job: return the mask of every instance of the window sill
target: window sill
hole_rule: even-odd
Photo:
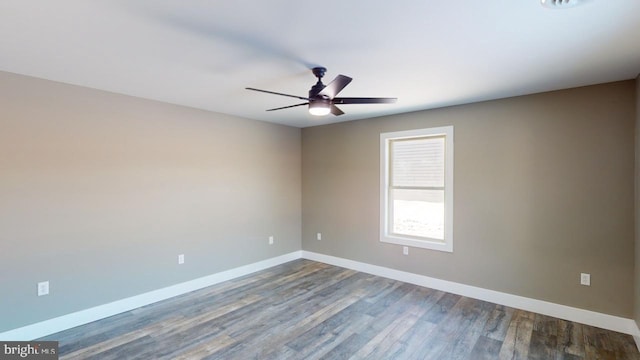
[[[428,240],[421,240],[413,238],[394,235],[382,235],[380,239],[381,242],[394,244],[398,245],[407,246],[439,251],[448,252],[453,252],[452,241],[448,241]]]

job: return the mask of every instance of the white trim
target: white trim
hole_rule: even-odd
[[[454,190],[453,186],[454,178],[454,126],[447,126],[391,132],[380,133],[380,241],[395,244],[449,252],[453,252],[453,218]],[[389,149],[391,140],[406,139],[430,136],[444,136],[445,142],[445,182],[444,186],[445,198],[445,212],[444,216],[445,222],[444,240],[431,240],[424,238],[415,238],[391,233],[389,226],[392,208],[389,204],[389,161]]]
[[[5,341],[24,341],[31,340],[98,320],[160,301],[246,275],[301,258],[301,251],[296,251],[291,253],[235,268],[185,282],[145,293],[69,314],[4,332],[0,334],[0,340]]]
[[[634,320],[548,302],[476,287],[384,267],[302,250],[239,267],[164,288],[55,318],[19,328],[0,333],[0,340],[5,341],[31,340],[98,320],[209,286],[246,275],[301,258],[312,260],[430,288],[444,291],[507,306],[512,307],[632,335],[640,351],[640,330]]]
[[[465,296],[507,306],[550,316],[615,331],[640,337],[640,332],[634,320],[549,302],[496,291],[453,282],[393,269],[327,255],[302,250],[302,258],[325,263],[396,280],[447,292]]]

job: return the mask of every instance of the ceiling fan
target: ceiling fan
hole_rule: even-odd
[[[342,115],[345,113],[337,107],[336,104],[368,104],[395,103],[398,98],[365,98],[343,97],[336,97],[336,95],[346,87],[353,79],[344,75],[338,75],[333,81],[326,85],[323,84],[321,79],[325,74],[327,68],[321,67],[313,67],[312,72],[318,79],[317,83],[310,88],[308,97],[292,95],[248,87],[245,89],[261,92],[295,98],[308,101],[303,103],[282,107],[265,110],[272,111],[307,105],[309,106],[309,113],[318,116],[323,116],[331,113],[336,116]]]

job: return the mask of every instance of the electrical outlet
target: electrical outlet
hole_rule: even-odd
[[[317,240],[322,240],[322,234],[318,232],[317,235]]]
[[[403,255],[408,255],[409,253],[409,247],[407,246],[403,246]]]
[[[273,245],[274,243],[274,236],[269,236],[269,245]]]
[[[178,264],[180,265],[184,264],[185,260],[185,256],[184,254],[180,254],[179,256],[178,254]]]
[[[45,281],[43,282],[39,282],[37,285],[37,295],[40,296],[48,295],[49,293],[49,281]]]
[[[590,274],[586,273],[581,273],[580,279],[580,283],[581,285],[590,286]]]

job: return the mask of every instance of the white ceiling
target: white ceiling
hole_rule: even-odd
[[[323,1],[263,0],[210,1],[198,0],[1,0],[0,5],[0,70],[276,123],[303,127],[593,84],[635,78],[640,71],[640,0],[593,0],[573,9],[551,10],[542,7],[539,0],[469,0],[447,1],[417,0],[390,1],[374,0],[327,0]],[[312,117],[303,106],[269,113],[265,109],[299,103],[297,99],[243,90],[252,87],[304,96],[316,80],[308,69],[317,65],[328,67],[325,84],[340,73],[355,78],[339,95],[347,97],[399,97],[397,104],[342,105],[343,116]]]

